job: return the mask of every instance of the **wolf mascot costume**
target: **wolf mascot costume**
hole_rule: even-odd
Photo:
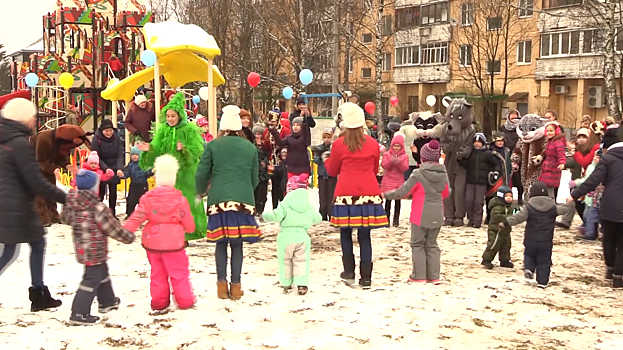
[[[518,123],[516,129],[519,139],[511,157],[514,171],[520,170],[521,176],[521,180],[524,190],[524,204],[529,198],[529,193],[531,185],[538,181],[541,171],[541,165],[543,158],[542,154],[546,148],[545,127],[546,120],[535,114],[527,114],[522,117]]]
[[[467,169],[459,165],[459,161],[464,159],[470,156],[472,148],[472,143],[475,136],[475,129],[473,125],[472,105],[468,103],[465,99],[453,99],[449,105],[442,126],[442,132],[440,141],[445,157],[444,163],[447,171],[450,187],[452,191],[451,195],[444,201],[444,216],[446,225],[463,226],[464,222],[463,219],[466,213],[465,204],[465,197]]]

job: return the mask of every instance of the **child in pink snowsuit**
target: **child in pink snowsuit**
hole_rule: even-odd
[[[202,132],[202,137],[206,143],[210,142],[214,139],[213,135],[209,132],[209,125],[208,120],[204,117],[200,115],[199,114],[196,120],[196,125],[201,128]]]
[[[92,151],[85,162],[83,162],[82,169],[88,170],[93,172],[97,174],[99,178],[100,182],[105,182],[111,179],[115,175],[112,169],[109,169],[105,172],[102,171],[99,164],[100,160],[97,151]],[[74,187],[76,186],[74,178],[70,184]]]
[[[175,301],[180,309],[188,309],[196,303],[189,277],[189,260],[185,251],[185,232],[194,232],[195,226],[188,202],[181,192],[174,188],[178,166],[177,160],[168,154],[156,158],[154,168],[157,187],[141,197],[139,204],[124,226],[127,230],[134,232],[147,220],[147,225],[143,228],[142,239],[142,245],[146,249],[151,268],[150,284],[151,306],[152,310],[164,310],[170,305],[170,288],[172,287]]]

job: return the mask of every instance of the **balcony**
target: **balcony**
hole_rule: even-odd
[[[536,80],[557,79],[579,79],[602,78],[604,62],[603,56],[593,55],[579,55],[575,56],[538,58],[535,76]]]
[[[443,65],[431,65],[409,66],[394,67],[393,72],[393,83],[398,85],[401,84],[435,83],[445,83],[449,82],[451,77],[449,64]]]
[[[401,30],[397,30],[394,37],[395,43],[395,47],[418,45],[424,44],[430,41],[437,42],[448,42],[451,38],[451,31],[449,23],[435,25],[418,27]]]

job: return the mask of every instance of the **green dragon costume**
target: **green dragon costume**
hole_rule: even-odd
[[[179,166],[175,188],[181,191],[189,203],[195,223],[195,232],[186,234],[186,240],[194,240],[206,237],[207,227],[207,219],[206,212],[202,201],[198,200],[195,183],[195,176],[200,159],[204,149],[204,142],[201,136],[201,130],[193,123],[188,122],[185,108],[185,100],[182,93],[177,93],[171,101],[160,111],[157,122],[157,128],[152,130],[153,138],[150,144],[150,151],[142,153],[139,164],[142,169],[148,169],[152,168],[157,157],[164,154],[172,155],[177,159]],[[166,113],[171,108],[179,114],[179,123],[173,127],[169,126],[166,121]],[[178,152],[177,147],[178,142],[182,143],[183,149]]]

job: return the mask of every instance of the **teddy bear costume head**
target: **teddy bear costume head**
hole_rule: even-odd
[[[70,156],[71,150],[84,144],[90,147],[90,141],[88,140],[84,131],[80,126],[72,125],[61,125],[56,129],[52,131],[54,138],[58,145],[58,151],[59,155],[64,156]]]

